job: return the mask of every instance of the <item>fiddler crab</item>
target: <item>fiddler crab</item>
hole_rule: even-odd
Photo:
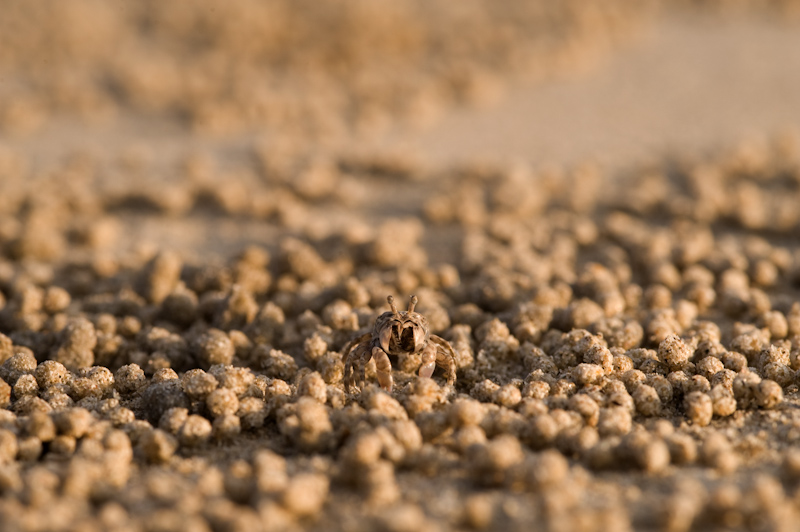
[[[449,342],[438,336],[430,333],[427,319],[422,315],[413,311],[418,301],[417,296],[411,296],[407,311],[398,311],[394,303],[394,299],[391,295],[386,298],[392,310],[383,313],[377,318],[372,331],[357,338],[347,344],[343,350],[343,359],[345,368],[344,379],[345,390],[349,393],[357,378],[360,388],[364,388],[366,366],[370,359],[375,359],[378,382],[383,389],[390,392],[393,385],[392,368],[388,355],[400,355],[421,354],[422,364],[418,372],[419,376],[428,378],[432,376],[436,365],[445,370],[447,385],[452,385],[456,378],[456,354]]]

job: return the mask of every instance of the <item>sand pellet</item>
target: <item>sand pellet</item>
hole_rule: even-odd
[[[233,358],[235,350],[233,344],[228,336],[222,331],[215,329],[211,329],[196,340],[194,348],[195,355],[200,365],[206,368],[216,364],[230,364]]]

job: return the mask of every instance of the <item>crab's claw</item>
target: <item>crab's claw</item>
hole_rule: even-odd
[[[420,377],[430,378],[434,372],[436,357],[436,349],[433,344],[429,344],[422,352],[422,364],[419,369],[418,373]]]
[[[412,325],[413,329],[413,335],[415,347],[414,352],[419,352],[423,350],[425,346],[426,336],[425,330],[421,327]]]
[[[379,343],[384,352],[389,353],[389,348],[392,332],[392,327],[384,327],[379,334]]]
[[[431,378],[433,374],[435,367],[435,362],[430,362],[421,366],[418,373],[420,377]]]

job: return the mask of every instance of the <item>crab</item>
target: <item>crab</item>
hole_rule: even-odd
[[[427,319],[422,315],[413,311],[418,301],[417,296],[411,296],[407,311],[398,311],[394,303],[394,299],[391,295],[386,298],[392,310],[383,313],[377,318],[372,331],[349,342],[342,351],[345,369],[344,378],[345,390],[349,393],[358,376],[359,387],[363,390],[365,378],[365,368],[370,359],[375,358],[378,382],[384,390],[391,392],[393,384],[392,369],[388,355],[421,354],[422,364],[418,371],[419,376],[428,378],[432,376],[436,365],[444,369],[448,386],[452,385],[456,378],[456,353],[448,341],[436,335],[430,333]]]

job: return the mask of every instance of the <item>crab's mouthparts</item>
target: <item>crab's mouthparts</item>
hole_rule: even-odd
[[[407,327],[402,330],[399,340],[400,345],[403,350],[409,352],[413,352],[415,348],[414,332],[413,327]]]

